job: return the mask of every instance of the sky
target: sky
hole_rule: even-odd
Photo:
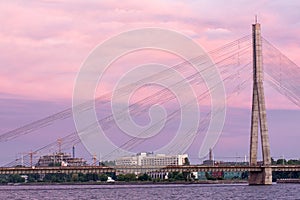
[[[0,130],[0,134],[30,122],[72,106],[72,97],[75,80],[82,64],[94,48],[111,37],[122,32],[139,28],[154,27],[170,29],[183,33],[199,44],[207,51],[211,50],[251,33],[251,25],[254,21],[256,14],[262,26],[262,35],[269,41],[298,65],[300,65],[300,21],[300,2],[296,0],[263,0],[259,1],[245,0],[217,0],[213,1],[207,0],[198,1],[194,0],[155,0],[151,1],[127,0],[122,1],[112,0],[104,1],[88,0],[78,0],[66,1],[54,0],[28,1],[18,0],[4,1],[0,2]],[[271,154],[275,157],[285,156],[292,158],[300,158],[298,142],[300,138],[297,123],[300,118],[299,107],[294,106],[279,95],[272,94],[272,98],[268,99],[267,106],[268,111],[271,148]],[[249,129],[250,117],[249,106],[241,97],[240,106],[227,113],[231,121],[218,142],[214,150],[216,157],[223,157],[235,155],[242,156],[248,153]],[[2,153],[4,148],[9,149],[8,154],[0,153],[2,163],[14,158],[21,152],[28,152],[46,144],[50,141],[69,130],[69,125],[61,125],[61,129],[57,128],[38,131],[40,135],[21,138],[14,142],[2,143],[0,148]],[[115,75],[122,73],[115,71]]]

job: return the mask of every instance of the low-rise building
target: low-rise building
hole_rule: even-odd
[[[188,154],[176,155],[175,155],[155,154],[151,153],[140,153],[134,156],[121,157],[115,160],[116,165],[119,166],[161,166],[180,165],[184,165],[188,158]]]
[[[144,152],[133,156],[121,157],[116,159],[115,162],[116,166],[133,166],[131,167],[138,166],[157,166],[158,168],[166,166],[175,166],[188,164],[188,156],[187,154],[177,155],[168,155],[162,154],[144,153]],[[136,171],[130,171],[130,173],[135,173],[136,175],[146,173],[154,179],[167,179],[168,177],[168,173],[166,172],[160,172],[143,169],[136,168]],[[127,172],[122,172],[125,173]]]

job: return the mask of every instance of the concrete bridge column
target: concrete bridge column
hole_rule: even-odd
[[[261,33],[260,24],[257,23],[252,25],[253,43],[253,85],[252,108],[251,126],[250,147],[250,166],[257,166],[258,137],[259,127],[260,129],[262,152],[263,160],[262,171],[258,172],[249,172],[249,185],[267,185],[272,184],[272,170],[269,166],[271,165],[270,149],[266,113],[264,92],[263,83],[263,71],[262,52],[262,48]]]
[[[248,181],[249,185],[268,185],[272,184],[272,169],[269,167],[265,167],[267,168],[263,168],[261,172],[250,172],[249,175]]]

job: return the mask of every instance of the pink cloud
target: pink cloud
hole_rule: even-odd
[[[35,88],[50,88],[59,84],[67,87],[60,87],[61,92],[57,90],[57,98],[70,98],[70,92],[64,91],[71,88],[76,74],[82,62],[94,46],[115,34],[133,28],[155,26],[174,29],[182,32],[193,38],[206,49],[211,50],[246,34],[251,34],[251,23],[255,14],[259,14],[259,20],[263,25],[263,33],[268,38],[275,41],[279,38],[280,47],[299,63],[298,53],[299,49],[297,43],[299,35],[299,26],[294,19],[299,13],[294,12],[299,5],[280,4],[272,1],[266,1],[247,3],[247,1],[238,2],[183,2],[177,1],[170,3],[166,1],[153,1],[149,2],[133,1],[120,2],[116,1],[92,1],[88,3],[78,0],[74,3],[55,1],[31,1],[27,3],[20,1],[13,1],[0,4],[1,14],[0,48],[2,64],[0,75],[9,78],[0,87],[2,91],[16,93],[15,85],[24,85],[23,91],[29,96],[35,94]],[[274,29],[279,30],[283,25],[291,28],[285,28],[288,32],[274,31]],[[59,74],[68,76],[65,81]],[[293,6],[292,13],[286,10]],[[50,96],[56,97],[55,91]]]

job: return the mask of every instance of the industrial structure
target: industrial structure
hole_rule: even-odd
[[[78,158],[72,157],[70,156],[72,155],[60,152],[59,153],[51,154],[40,157],[36,165],[38,167],[39,167],[58,166],[87,166],[87,161],[86,161],[82,158]]]

